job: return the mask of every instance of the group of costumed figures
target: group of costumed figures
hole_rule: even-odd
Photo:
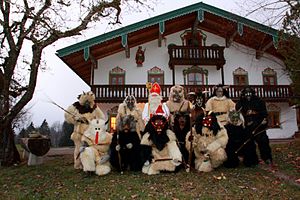
[[[184,88],[178,84],[171,88],[168,102],[162,102],[161,89],[158,83],[146,85],[149,90],[148,102],[144,106],[143,112],[137,106],[136,98],[132,95],[128,95],[118,108],[116,119],[116,131],[112,133],[107,133],[107,122],[104,114],[95,102],[95,95],[91,92],[80,94],[78,100],[65,111],[65,118],[67,122],[74,124],[74,130],[71,137],[75,144],[74,157],[74,169],[81,169],[89,175],[93,174],[102,175],[108,174],[114,168],[122,173],[127,170],[134,171],[141,171],[147,175],[158,174],[164,171],[177,171],[184,168],[188,171],[192,168],[200,172],[208,172],[222,165],[229,168],[237,167],[241,162],[247,167],[252,167],[260,164],[256,149],[257,144],[262,161],[272,166],[272,156],[268,137],[266,133],[267,125],[267,112],[265,102],[256,96],[254,90],[250,87],[245,87],[241,92],[240,98],[235,104],[228,96],[227,88],[222,85],[215,86],[214,91],[209,99],[205,102],[206,91],[189,92],[186,99],[184,95]]]

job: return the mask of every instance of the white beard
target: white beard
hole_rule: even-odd
[[[161,96],[150,96],[149,99],[149,105],[150,113],[155,113],[158,107],[161,103]]]

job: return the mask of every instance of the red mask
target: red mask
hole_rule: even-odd
[[[164,129],[166,122],[164,122],[164,121],[160,119],[157,119],[153,122],[152,120],[151,122],[153,126],[157,132],[160,132]]]
[[[205,116],[207,117],[203,117],[202,123],[204,127],[206,127],[211,128],[213,121],[212,116]]]

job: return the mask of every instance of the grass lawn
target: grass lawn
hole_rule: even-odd
[[[300,199],[300,141],[299,139],[287,144],[273,144],[272,146],[274,161],[276,165],[275,169],[267,169],[264,167],[246,168],[241,165],[238,169],[227,169],[222,167],[210,173],[198,173],[193,171],[188,173],[183,170],[177,173],[164,173],[157,175],[150,176],[140,173],[126,172],[122,175],[115,171],[103,177],[96,176],[86,177],[82,171],[77,171],[73,169],[72,156],[59,156],[47,158],[44,164],[39,166],[27,166],[25,161],[22,165],[6,168],[0,168],[0,199],[174,199],[172,200],[181,199]]]

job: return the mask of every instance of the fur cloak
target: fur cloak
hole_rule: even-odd
[[[175,171],[176,166],[179,166],[182,161],[182,155],[177,145],[175,133],[168,129],[168,125],[165,118],[161,116],[153,116],[150,120],[145,129],[146,133],[142,136],[141,143],[142,161],[144,165],[142,169],[142,172],[149,175],[156,174],[160,173],[160,171]],[[152,122],[155,122],[154,118],[160,118],[160,117],[164,119],[165,125],[161,132],[158,134],[156,130],[152,124]]]
[[[211,119],[211,123],[208,128],[206,122],[203,121],[202,116],[199,116],[196,120],[196,124],[192,131],[192,149],[195,155],[195,169],[199,171],[207,172],[211,171],[221,165],[227,158],[225,150],[228,141],[228,137],[226,129],[224,127],[220,126],[214,114],[211,114],[212,118]],[[191,144],[190,140],[191,136],[191,132],[189,132],[186,137],[186,147],[190,153],[191,148]]]
[[[131,111],[127,106],[124,102],[120,104],[118,108],[118,113],[116,119],[116,121],[117,125],[121,118],[122,118],[127,115],[132,115],[134,118],[136,122],[136,128],[135,128],[138,135],[141,139],[141,135],[144,130],[145,124],[144,126],[144,122],[142,118],[142,112],[135,106]]]
[[[74,125],[74,129],[71,138],[73,141],[75,146],[74,153],[74,168],[77,169],[81,169],[82,167],[80,160],[78,158],[79,153],[79,149],[81,145],[81,138],[83,134],[87,129],[89,125],[89,121],[93,119],[104,119],[105,117],[104,113],[101,110],[95,103],[94,101],[95,99],[95,95],[91,92],[81,94],[78,98],[79,100],[67,108],[67,112],[65,112],[65,120],[69,123]]]
[[[112,135],[105,130],[105,121],[101,119],[95,119],[90,122],[89,128],[85,131],[81,141],[83,145],[81,148],[80,159],[82,163],[83,167],[83,171],[88,172],[94,172],[99,176],[107,174],[111,171],[109,160],[109,153],[108,155],[110,145],[112,140]]]
[[[215,113],[217,117],[219,123],[223,126],[227,123],[228,112],[235,109],[235,103],[230,99],[225,96],[220,97],[214,96],[213,95],[206,103],[205,110],[207,111],[211,111]]]

